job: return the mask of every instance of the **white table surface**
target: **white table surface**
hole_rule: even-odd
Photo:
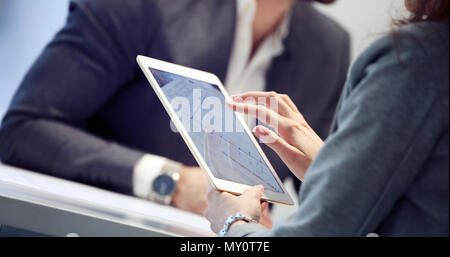
[[[195,237],[208,236],[215,236],[209,227],[209,223],[204,217],[144,200],[57,178],[15,168],[0,164],[0,224],[12,226],[53,236],[65,236],[71,233],[81,236],[191,236]]]

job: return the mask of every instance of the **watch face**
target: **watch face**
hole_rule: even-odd
[[[153,190],[160,195],[167,196],[167,195],[171,195],[175,189],[176,185],[174,180],[170,176],[166,175],[162,175],[158,177],[157,177],[154,182],[153,185]]]

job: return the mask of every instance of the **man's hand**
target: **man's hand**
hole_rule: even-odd
[[[196,167],[184,167],[179,171],[180,177],[179,181],[177,183],[177,187],[172,200],[172,205],[178,208],[192,212],[202,215],[205,211],[207,207],[207,200],[206,196],[208,188],[208,181],[206,176],[200,168]]]

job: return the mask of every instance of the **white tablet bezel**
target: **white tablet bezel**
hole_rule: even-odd
[[[231,193],[236,195],[240,195],[251,186],[216,178],[211,171],[206,163],[178,117],[163,92],[149,68],[152,68],[172,73],[182,76],[205,82],[218,86],[220,90],[227,100],[232,100],[229,96],[218,77],[213,74],[178,65],[139,55],[137,61],[153,89],[163,105],[173,122],[179,132],[199,165],[207,174],[211,184],[218,190]],[[266,163],[279,185],[283,189],[284,193],[279,193],[268,190],[265,191],[262,199],[270,202],[288,205],[295,204],[267,158],[253,134],[244,121],[241,115],[236,113],[239,121],[242,125]]]

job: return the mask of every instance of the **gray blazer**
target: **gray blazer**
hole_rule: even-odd
[[[293,220],[288,224],[276,226],[273,230],[267,231],[261,225],[246,224],[232,226],[228,236],[365,236],[371,233],[377,233],[381,236],[449,236],[449,28],[448,23],[426,23],[404,26],[394,36],[390,35],[377,42],[360,57],[352,68],[339,105],[330,137],[308,171],[300,192],[300,206]]]
[[[73,0],[70,5],[70,12],[67,23],[46,48],[28,73],[20,86],[4,119],[0,131],[0,159],[6,163],[123,193],[131,193],[133,169],[136,162],[146,153],[161,155],[189,165],[197,164],[179,134],[174,134],[170,128],[169,117],[137,65],[135,58],[140,54],[211,72],[223,80],[226,74],[235,31],[236,2],[231,0]],[[323,137],[327,136],[345,79],[349,61],[349,39],[347,34],[331,20],[317,12],[310,4],[304,1],[296,1],[289,35],[285,41],[285,53],[274,60],[267,74],[267,89],[290,94],[314,129]],[[284,177],[291,173],[273,153],[269,152],[276,170]]]

